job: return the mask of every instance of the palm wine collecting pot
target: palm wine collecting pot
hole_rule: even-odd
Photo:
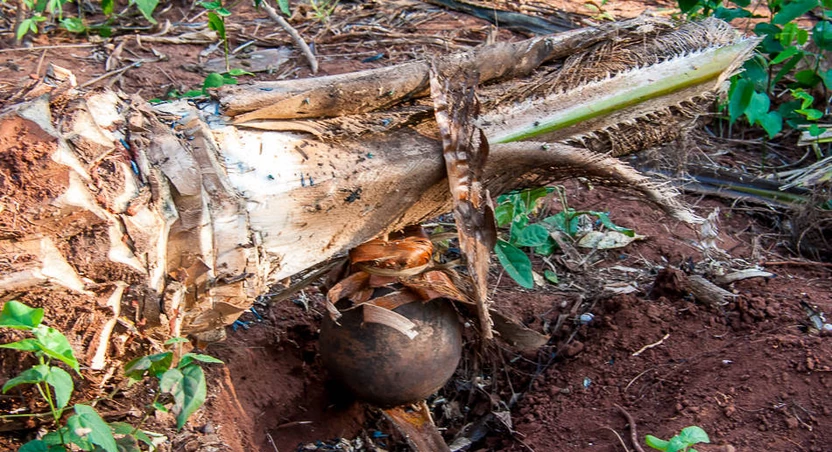
[[[341,383],[358,398],[383,408],[398,406],[423,400],[443,386],[452,376],[460,360],[462,347],[461,325],[456,312],[449,300],[440,298],[425,302],[415,301],[398,307],[392,310],[413,322],[415,337],[411,338],[396,329],[384,324],[365,322],[361,306],[344,312],[337,324],[326,315],[322,324],[320,338],[320,351],[323,363],[332,377]]]

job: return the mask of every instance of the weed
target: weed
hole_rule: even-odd
[[[229,47],[228,38],[226,33],[225,18],[231,15],[230,11],[223,7],[222,0],[215,0],[208,2],[204,1],[200,3],[208,12],[208,25],[210,29],[215,31],[223,42],[224,46],[224,52],[226,71],[230,71],[229,60]]]
[[[826,112],[812,108],[812,104],[826,105],[826,90],[832,89],[832,69],[824,69],[824,51],[832,50],[832,24],[829,19],[832,0],[773,0],[761,3],[769,10],[769,21],[756,24],[753,31],[761,40],[754,57],[745,62],[744,71],[732,78],[727,107],[730,124],[744,116],[750,125],[761,127],[771,139],[782,130],[784,123],[792,128],[806,128],[812,136],[818,136],[826,130],[817,124]],[[720,0],[677,0],[681,11],[692,18],[711,16],[726,20],[757,17],[750,8],[750,0],[735,0],[731,3]],[[820,18],[811,30],[801,29],[795,21],[811,11]],[[824,99],[816,99],[806,91],[815,89],[824,92]],[[780,92],[774,92],[778,84],[784,84],[786,89]],[[785,97],[789,99],[776,105],[774,101]]]
[[[78,403],[73,406],[74,414],[68,418],[65,425],[59,427],[63,412],[74,393],[74,383],[71,374],[57,365],[61,362],[80,376],[80,366],[66,337],[60,331],[42,324],[45,310],[33,308],[14,300],[5,303],[0,314],[0,326],[29,332],[34,337],[0,345],[0,347],[33,353],[39,362],[5,383],[2,388],[3,393],[22,384],[34,385],[40,395],[47,404],[57,429],[20,447],[20,452],[50,452],[64,451],[73,446],[85,450],[102,450],[107,452],[139,451],[139,441],[154,451],[156,434],[142,430],[141,426],[153,410],[170,411],[176,416],[177,428],[181,429],[187,419],[205,402],[206,384],[204,373],[199,363],[222,363],[218,359],[202,354],[187,353],[173,366],[174,355],[172,351],[136,358],[125,365],[125,373],[132,384],[151,374],[159,380],[159,389],[149,411],[137,427],[125,423],[104,421],[93,406]],[[159,401],[162,394],[168,394],[172,400],[169,407]],[[174,338],[165,343],[174,346],[186,339]],[[1,417],[31,417],[31,414],[14,414]]]
[[[698,452],[691,447],[700,443],[710,443],[710,440],[706,432],[701,428],[697,426],[690,426],[681,430],[679,434],[666,441],[651,435],[646,435],[645,441],[648,446],[654,449],[666,452]]]
[[[568,207],[563,187],[543,187],[502,195],[497,198],[497,205],[495,209],[495,217],[498,227],[509,226],[508,240],[498,239],[494,250],[501,264],[506,271],[517,283],[526,288],[534,288],[534,278],[531,261],[521,247],[530,248],[534,253],[545,257],[554,253],[559,247],[552,233],[562,233],[573,238],[585,235],[596,223],[612,231],[631,237],[636,236],[633,230],[614,225],[606,212],[580,211]],[[560,212],[537,221],[538,203],[548,195],[556,191],[563,207]],[[557,275],[551,270],[545,270],[544,277],[552,283],[558,283]]]

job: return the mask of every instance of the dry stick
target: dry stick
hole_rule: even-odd
[[[635,422],[633,418],[623,407],[618,404],[613,404],[624,416],[627,420],[630,427],[631,440],[633,444],[635,449],[639,452],[645,452],[638,441],[637,431]]]
[[[771,261],[761,264],[764,266],[811,266],[832,267],[832,263],[828,263],[811,261]]]
[[[83,89],[109,77],[123,73],[130,69],[138,67],[142,64],[146,62],[152,62],[149,60],[140,60],[122,68],[110,71],[100,76],[90,80],[80,85],[79,88]]]
[[[626,445],[625,441],[623,439],[618,432],[610,427],[606,426],[602,426],[602,429],[603,428],[610,431],[615,435],[626,452],[630,452]]]
[[[313,75],[318,73],[318,63],[316,58],[309,47],[300,35],[283,17],[279,15],[273,7],[266,2],[262,2],[261,6],[267,13],[269,17],[279,24],[286,32],[288,32],[294,43],[301,51],[308,61]]]
[[[637,356],[649,349],[657,346],[660,345],[668,338],[670,334],[668,332],[663,338],[656,342],[646,345],[637,351],[632,354],[632,356]]]

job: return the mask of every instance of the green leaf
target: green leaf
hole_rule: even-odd
[[[254,76],[255,74],[246,70],[238,68],[233,68],[226,74],[233,77],[246,76]]]
[[[548,187],[540,187],[538,188],[524,191],[520,194],[525,204],[526,212],[534,212],[537,206],[537,201],[553,191],[555,189]]]
[[[509,275],[514,280],[523,287],[531,289],[534,285],[531,262],[525,253],[513,245],[503,240],[498,240],[494,249],[499,261]]]
[[[21,351],[36,352],[41,350],[39,343],[36,339],[28,338],[22,340],[10,343],[4,344],[0,344],[0,348],[13,349]]]
[[[495,217],[496,222],[498,227],[502,227],[508,225],[512,221],[514,212],[514,208],[513,204],[508,202],[497,205],[494,211]]]
[[[829,70],[823,71],[818,73],[819,77],[821,77],[826,88],[827,90],[832,89],[832,69],[827,69]]]
[[[231,12],[225,8],[223,7],[219,7],[221,8],[216,9],[216,13],[220,16],[223,17],[227,17],[231,15]]]
[[[205,9],[210,10],[215,10],[222,7],[222,2],[220,1],[204,1],[200,2],[201,7],[202,5]]]
[[[771,62],[771,64],[779,64],[797,54],[802,52],[798,47],[792,46],[787,48],[783,51],[778,54]]]
[[[118,450],[118,452],[142,452],[140,447],[136,438],[130,435],[129,435],[116,438],[116,442]]]
[[[539,224],[530,224],[519,233],[515,245],[520,246],[525,246],[534,247],[543,245],[547,243],[549,239],[549,232],[546,228]]]
[[[652,435],[646,435],[645,439],[645,443],[650,447],[654,449],[665,451],[669,443],[668,441],[662,440]]]
[[[36,439],[26,443],[18,449],[18,452],[50,452],[50,446],[42,440]]]
[[[0,327],[5,327],[28,330],[35,328],[40,324],[44,316],[44,310],[41,308],[32,308],[22,303],[15,300],[10,300],[5,303],[0,314]]]
[[[61,26],[70,32],[75,33],[83,33],[88,30],[85,24],[84,24],[82,19],[75,17],[65,18],[61,21]]]
[[[825,20],[817,22],[812,30],[812,38],[818,47],[824,50],[832,50],[832,22]]]
[[[181,97],[186,98],[190,98],[203,96],[204,94],[203,90],[189,90],[184,93],[183,93]]]
[[[177,367],[181,369],[186,366],[196,361],[207,363],[218,364],[224,364],[223,361],[217,358],[204,354],[186,353],[181,359]]]
[[[671,438],[666,448],[666,452],[677,452],[682,451],[689,445],[682,439],[678,435]]]
[[[809,134],[813,137],[817,137],[826,132],[826,130],[828,129],[819,127],[817,124],[811,124],[808,129]],[[829,174],[832,175],[832,173]]]
[[[156,24],[157,22],[152,16],[155,9],[158,6],[159,0],[134,0],[137,7],[144,17],[152,24]]]
[[[690,426],[681,430],[679,435],[681,439],[687,443],[688,445],[692,445],[700,443],[711,443],[708,434],[701,427],[697,426]]]
[[[141,380],[148,372],[159,379],[171,366],[173,358],[173,352],[164,352],[162,353],[139,357],[132,360],[125,365],[124,372],[126,376],[135,382]]]
[[[115,434],[122,435],[129,435],[148,446],[151,450],[155,449],[153,441],[145,431],[136,428],[130,424],[123,422],[112,422],[109,424]]]
[[[817,85],[822,82],[821,78],[814,70],[810,69],[798,71],[794,76],[795,80],[802,85],[806,87],[813,87]]]
[[[217,73],[210,73],[205,79],[203,85],[203,93],[205,93],[207,89],[221,87],[225,85],[225,79],[221,74]]]
[[[170,345],[190,342],[187,338],[181,337],[174,337],[169,339],[164,342],[164,345]]]
[[[7,381],[2,388],[2,392],[5,393],[10,389],[22,384],[35,384],[44,382],[48,373],[48,365],[39,364],[25,370],[15,377]]]
[[[550,238],[545,244],[535,247],[534,250],[535,254],[543,256],[549,256],[554,253],[554,252],[558,247],[554,240]]]
[[[280,10],[283,14],[287,16],[291,16],[291,12],[289,8],[289,1],[287,0],[277,0],[278,5]]]
[[[562,211],[554,215],[548,217],[541,221],[553,227],[555,230],[567,233],[568,229],[568,225],[567,212]]]
[[[751,17],[753,15],[750,11],[740,8],[732,8],[718,7],[714,12],[714,16],[719,19],[729,22],[737,18]]]
[[[699,0],[678,0],[678,5],[681,12],[686,14],[690,12],[700,4]]]
[[[817,121],[823,116],[823,112],[819,111],[820,110],[809,108],[811,109],[804,109],[794,110],[798,113],[806,117],[807,120],[812,121]]]
[[[768,113],[770,105],[770,100],[767,94],[763,93],[759,93],[755,91],[752,95],[751,101],[745,110],[745,114],[750,124],[754,124],[758,122],[760,118]]]
[[[107,16],[109,16],[113,13],[114,9],[114,0],[101,0],[101,5],[103,14]]]
[[[177,419],[177,428],[181,429],[185,424],[190,415],[200,408],[205,400],[207,391],[204,373],[201,367],[197,365],[191,365],[178,369],[172,369],[166,372],[162,377],[160,381],[160,389],[164,392],[170,393],[174,399],[174,406],[172,410]]]
[[[773,138],[778,133],[782,130],[782,125],[783,121],[782,117],[777,111],[772,111],[763,116],[757,119],[761,127],[765,130],[769,137],[769,138]]]
[[[52,358],[57,359],[63,362],[80,374],[79,364],[67,339],[61,332],[53,328],[40,325],[33,330],[35,337],[39,340],[42,351]]]
[[[784,4],[782,8],[773,18],[772,23],[779,25],[783,25],[789,23],[808,12],[819,5],[818,0],[797,0],[793,1],[790,1]]]
[[[118,452],[118,447],[109,426],[92,407],[80,404],[75,404],[74,409],[76,414],[70,417],[67,422],[71,434],[98,446],[107,452]]]
[[[597,217],[602,225],[608,229],[621,233],[629,237],[634,237],[635,233],[633,229],[622,227],[617,225],[613,223],[607,214],[603,212],[591,212],[591,214]]]
[[[223,40],[226,39],[226,33],[224,21],[217,13],[212,11],[208,13],[208,27],[212,30],[216,31],[219,38]]]
[[[747,80],[739,78],[732,84],[729,96],[729,114],[730,122],[733,123],[744,113],[750,104],[755,91],[753,85]]]
[[[53,387],[55,395],[55,404],[58,409],[62,409],[67,406],[68,403],[74,390],[74,384],[72,378],[68,372],[58,367],[50,366],[45,379],[47,383]]]
[[[545,279],[554,284],[558,284],[559,280],[557,274],[553,271],[549,269],[545,269],[547,270],[544,270],[544,275]]]
[[[755,90],[762,92],[767,91],[769,78],[768,65],[767,61],[760,54],[755,54],[752,58],[745,62],[743,66],[743,72],[739,75],[743,78],[753,83]]]
[[[796,23],[791,22],[784,25],[783,30],[778,34],[778,39],[782,46],[786,47],[786,48],[790,47],[797,37],[799,28]]]

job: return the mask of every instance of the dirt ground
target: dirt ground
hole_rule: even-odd
[[[616,192],[573,182],[566,184],[570,207],[608,212],[614,222],[648,237],[619,250],[587,253],[584,269],[554,263],[561,281],[531,290],[521,289],[494,264],[489,275],[495,308],[533,329],[553,336],[547,345],[534,352],[518,351],[498,340],[483,351],[472,334],[467,334],[463,360],[452,380],[428,401],[436,424],[453,450],[533,451],[633,451],[630,435],[636,426],[640,442],[647,433],[666,439],[688,425],[699,425],[709,433],[714,445],[696,447],[702,451],[832,451],[832,342],[812,328],[805,305],[832,314],[832,265],[796,257],[780,223],[787,218],[771,209],[716,198],[688,196],[684,198],[704,217],[719,209],[718,251],[706,256],[699,245],[700,231],[674,221],[652,207]],[[377,409],[355,401],[331,384],[321,365],[317,341],[324,307],[322,294],[314,286],[281,303],[262,302],[235,327],[228,327],[228,340],[210,345],[206,352],[225,361],[225,366],[208,366],[208,402],[182,432],[165,431],[171,438],[170,450],[243,451],[334,450],[408,450],[404,441]],[[342,2],[327,25],[315,20],[309,8],[298,7],[291,21],[314,44],[324,75],[378,67],[469,47],[490,40],[516,40],[524,37],[475,18],[425,3],[403,0],[391,2]],[[28,84],[44,75],[49,63],[72,69],[81,85],[114,87],[150,99],[199,87],[206,74],[196,68],[203,60],[221,57],[221,51],[204,52],[209,44],[173,44],[138,38],[152,35],[159,30],[139,29],[101,46],[61,31],[36,36],[30,49],[0,48],[0,102],[11,102]],[[232,49],[253,40],[248,49],[282,46],[292,49],[288,60],[254,78],[268,80],[310,76],[308,67],[282,31],[246,3],[232,4],[228,27]],[[734,295],[725,305],[707,305],[692,299],[685,287],[688,274],[713,275],[757,266],[774,274],[722,285]],[[515,9],[559,8],[577,25],[602,19],[582,1],[519,2]],[[646,9],[663,16],[672,13],[674,2],[610,1],[601,8],[616,18],[633,17]],[[200,8],[175,0],[157,16],[183,28],[205,21]],[[144,399],[139,386],[117,401],[110,412],[129,418]],[[0,432],[0,449],[16,449],[32,430]],[[741,160],[749,157],[746,149],[720,158]],[[161,417],[150,424],[162,430],[171,419]],[[80,387],[92,395],[97,381],[89,381]],[[135,66],[99,79],[109,69]],[[585,312],[594,316],[587,324],[577,320]],[[56,318],[57,323],[72,324],[73,319]],[[536,260],[535,268],[541,272],[546,264]]]

